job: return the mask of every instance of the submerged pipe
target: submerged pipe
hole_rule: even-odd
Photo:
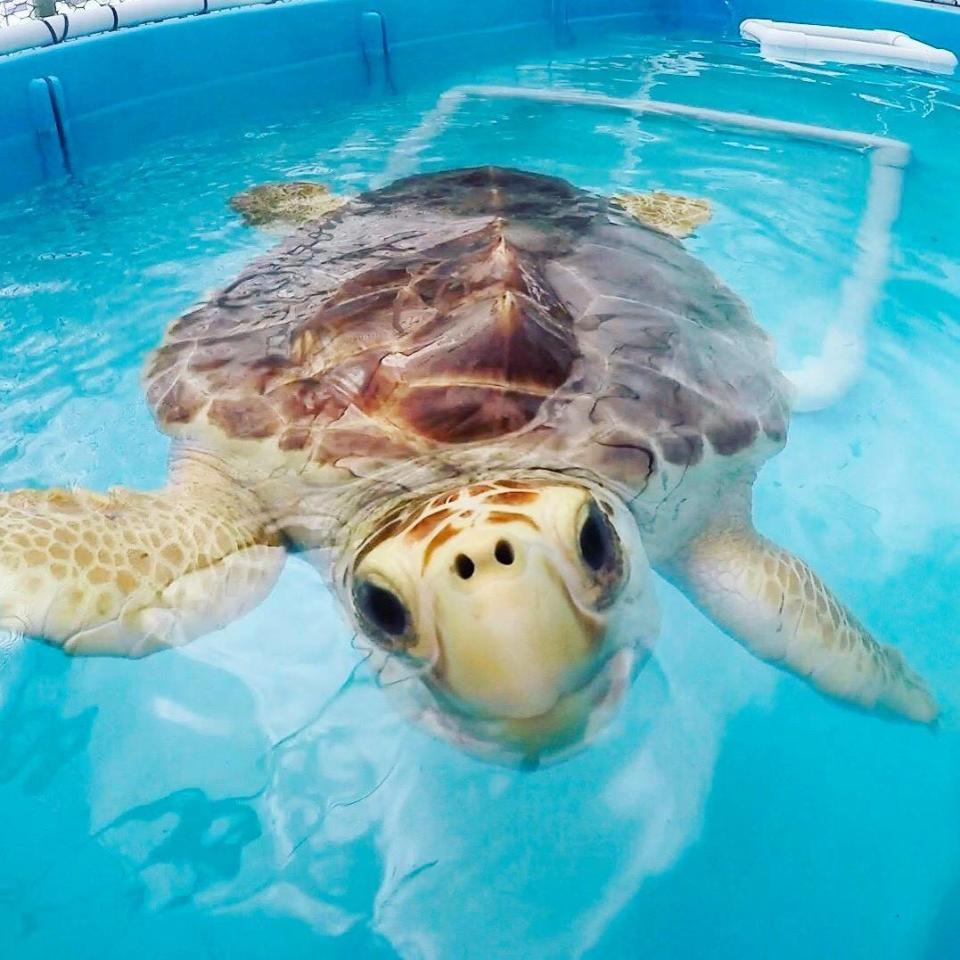
[[[784,135],[797,139],[831,143],[858,149],[887,148],[887,163],[904,166],[910,161],[910,147],[905,142],[891,138],[816,125],[663,101],[629,99],[584,92],[488,85],[462,85],[442,94],[440,99],[453,98],[459,101],[466,97],[494,99],[519,99],[593,107],[633,113],[683,117],[720,126]]]
[[[912,158],[908,143],[888,137],[663,101],[621,98],[585,92],[489,85],[464,85],[445,91],[415,129],[398,143],[389,159],[381,183],[414,173],[420,152],[441,132],[461,105],[469,98],[517,100],[570,105],[638,114],[682,118],[726,128],[746,130],[828,144],[870,153],[867,203],[856,235],[857,252],[851,273],[843,283],[837,319],[828,327],[819,353],[804,360],[795,370],[784,373],[792,388],[792,406],[797,412],[821,410],[839,400],[860,377],[866,352],[866,332],[888,274],[892,227],[900,211],[904,169]]]

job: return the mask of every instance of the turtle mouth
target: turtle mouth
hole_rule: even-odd
[[[641,665],[633,647],[618,649],[597,664],[577,687],[562,694],[548,710],[538,715],[524,718],[502,718],[474,715],[430,684],[432,702],[424,708],[419,719],[432,732],[468,753],[502,765],[532,769],[563,760],[592,742],[614,715]]]

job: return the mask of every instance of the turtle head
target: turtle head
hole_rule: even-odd
[[[374,644],[411,668],[422,683],[421,717],[465,747],[503,759],[535,764],[588,740],[624,694],[639,653],[649,648],[658,620],[649,567],[636,524],[623,503],[602,491],[574,482],[505,478],[476,484],[425,499],[386,521],[357,551],[349,591],[356,622]]]

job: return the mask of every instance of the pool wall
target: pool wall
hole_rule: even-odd
[[[960,9],[904,0],[635,0],[398,0],[301,0],[291,3],[249,7],[151,24],[0,57],[0,198],[135,151],[161,138],[202,128],[212,118],[278,116],[339,100],[352,100],[465,71],[466,67],[538,52],[597,33],[618,29],[670,30],[683,28],[736,35],[736,25],[747,16],[903,30],[926,42],[960,52]]]

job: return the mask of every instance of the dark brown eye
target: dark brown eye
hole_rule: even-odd
[[[595,572],[599,572],[610,561],[612,550],[612,531],[608,522],[595,504],[591,504],[588,514],[582,525],[579,537],[579,547],[581,556],[586,565]]]
[[[584,564],[593,578],[601,588],[601,604],[611,601],[623,579],[624,571],[623,557],[619,539],[609,520],[594,501],[590,507],[580,529],[578,540],[579,553]]]
[[[355,588],[355,601],[358,612],[365,622],[389,637],[398,638],[408,630],[409,618],[405,605],[392,591],[364,580]]]

